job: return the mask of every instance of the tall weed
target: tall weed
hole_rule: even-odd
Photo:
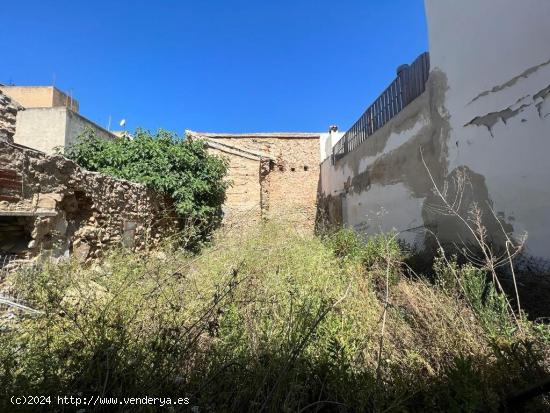
[[[510,316],[478,269],[439,262],[435,272],[454,281],[434,285],[422,278],[412,280],[402,274],[403,254],[391,234],[370,238],[364,243],[348,230],[321,239],[298,233],[286,226],[268,223],[237,233],[218,232],[211,246],[195,256],[170,247],[144,255],[120,250],[111,252],[101,263],[85,268],[73,261],[20,272],[9,281],[41,315],[2,322],[0,340],[0,380],[2,396],[22,393],[130,396],[157,395],[187,396],[203,411],[465,411],[496,410],[511,392],[522,389],[528,381],[542,379],[548,372],[548,328],[522,320],[522,332],[507,327]]]

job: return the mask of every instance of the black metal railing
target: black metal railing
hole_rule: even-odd
[[[403,65],[399,67],[397,77],[363,114],[335,145],[333,148],[333,162],[344,155],[353,150],[379,129],[411,102],[425,91],[425,87],[429,72],[430,65],[429,60],[429,53],[425,52],[418,57],[411,65]]]

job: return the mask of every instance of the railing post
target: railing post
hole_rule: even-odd
[[[409,64],[403,64],[398,67],[396,71],[397,72],[397,76],[400,80],[401,86],[402,104],[404,108],[409,102],[410,97]]]
[[[346,136],[344,136],[343,154],[347,154],[349,151],[349,137],[346,133]]]

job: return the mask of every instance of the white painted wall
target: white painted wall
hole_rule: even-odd
[[[353,151],[336,161],[333,166],[328,158],[321,164],[321,187],[323,196],[345,224],[364,234],[395,229],[403,232],[402,238],[418,246],[422,246],[423,236],[419,235],[423,226],[436,231],[441,241],[461,243],[467,231],[458,219],[438,213],[433,207],[437,199],[418,152],[422,148],[438,186],[450,180],[458,170],[466,171],[473,181],[464,200],[464,212],[475,201],[485,206],[485,214],[493,222],[485,222],[495,243],[502,243],[504,238],[498,222],[493,219],[489,207],[499,216],[501,224],[518,238],[526,231],[528,235],[526,255],[550,261],[550,100],[550,0],[425,0],[429,29],[431,72],[426,92]]]
[[[345,132],[337,131],[332,131],[320,134],[320,162],[322,162],[326,159],[330,157],[332,153],[332,149],[337,142],[341,139]]]
[[[467,165],[475,172],[484,176],[495,211],[501,214],[514,228],[514,232],[518,235],[524,231],[528,233],[528,252],[533,255],[550,258],[550,94],[539,97],[550,84],[550,1],[546,0],[425,0],[429,31],[431,67],[445,73],[448,81],[445,103],[452,129],[448,158],[449,170],[461,165]],[[489,121],[497,121],[490,130],[486,126],[466,125],[479,116],[483,122],[489,113]]]

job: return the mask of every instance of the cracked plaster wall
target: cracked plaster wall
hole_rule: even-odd
[[[317,218],[328,220],[328,225],[343,223],[361,233],[366,234],[396,230],[401,232],[400,238],[419,247],[424,247],[424,226],[435,219],[426,212],[427,199],[431,196],[431,182],[422,162],[420,151],[422,146],[425,161],[433,174],[441,178],[447,173],[442,154],[447,151],[448,124],[445,117],[439,114],[445,88],[445,77],[437,73],[430,76],[426,92],[416,99],[401,112],[354,150],[336,161],[334,167],[329,158],[321,164],[321,193],[319,202],[322,211]],[[318,225],[324,224],[318,220]]]
[[[444,244],[471,240],[465,228],[454,218],[442,215],[438,210],[440,206],[420,156],[420,148],[437,185],[449,184],[449,195],[456,191],[455,179],[466,176],[471,184],[465,188],[460,211],[465,214],[474,201],[481,207],[492,243],[503,245],[504,239],[500,226],[516,237],[528,232],[526,251],[530,255],[550,260],[550,161],[550,31],[546,16],[550,16],[550,2],[542,0],[527,0],[527,4],[510,0],[502,0],[497,8],[492,0],[465,0],[460,2],[426,0],[430,42],[431,71],[426,92],[353,151],[331,165],[330,158],[321,164],[320,217],[332,223],[344,223],[363,233],[371,233],[396,229],[404,240],[421,248],[428,246],[427,230],[434,231]],[[496,212],[498,220],[491,214],[491,208]]]
[[[463,0],[459,2],[426,0],[432,68],[446,74],[448,85],[444,104],[449,113],[450,135],[449,149],[446,160],[449,170],[464,166],[484,179],[490,200],[496,213],[512,230],[516,237],[527,231],[527,251],[532,255],[550,259],[550,131],[550,26],[547,21],[550,14],[550,2],[543,0],[500,0],[498,6],[491,0]]]

